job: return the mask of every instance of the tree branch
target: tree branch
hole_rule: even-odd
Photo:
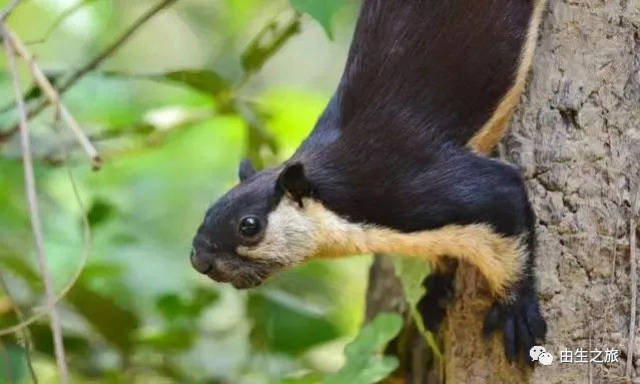
[[[11,73],[14,91],[18,108],[19,120],[19,127],[21,140],[27,199],[37,253],[38,262],[44,283],[48,307],[50,307],[50,315],[55,355],[59,371],[61,384],[69,384],[69,378],[64,349],[60,320],[54,304],[55,300],[52,277],[48,266],[41,227],[35,181],[25,107],[22,97],[22,92],[15,63],[15,57],[9,34],[3,23],[0,23],[0,32],[3,37],[3,42],[7,57],[7,63]]]
[[[163,0],[150,9],[138,18],[122,35],[86,64],[70,75],[61,85],[59,89],[60,94],[64,93],[82,77],[99,66],[105,59],[111,55],[118,49],[144,24],[159,12],[165,8],[170,6],[178,0]],[[33,113],[37,114],[39,111]]]
[[[0,13],[0,21],[4,22],[4,21],[8,16],[15,8],[21,1],[22,0],[12,0]]]
[[[67,167],[67,172],[72,189],[75,198],[81,213],[81,218],[83,230],[83,248],[81,260],[78,266],[69,280],[56,296],[54,302],[41,306],[33,308],[33,312],[28,318],[20,319],[19,323],[12,326],[0,329],[0,336],[6,335],[25,330],[33,323],[48,313],[54,305],[64,297],[73,287],[81,275],[88,261],[91,248],[91,232],[86,209],[82,199],[80,193],[77,183],[69,167]],[[65,162],[68,155],[65,149]]]
[[[120,48],[138,29],[159,12],[165,8],[170,6],[178,0],[162,0],[157,4],[142,15],[121,35],[101,52],[83,66],[71,73],[67,79],[63,81],[58,89],[59,96],[63,94],[81,78],[89,72],[96,68],[107,58]],[[49,104],[49,100],[43,100],[33,108],[30,108],[27,113],[27,119],[31,119],[43,111]],[[8,140],[11,137],[20,129],[17,124],[5,132],[0,132],[0,142]]]
[[[75,135],[77,140],[87,155],[91,159],[94,168],[99,169],[100,159],[97,151],[84,133],[75,119],[61,101],[60,96],[42,71],[35,62],[33,57],[18,37],[5,25],[3,34],[6,40],[10,43],[17,53],[27,61],[29,69],[35,82],[49,101],[55,106],[58,114],[68,127]]]

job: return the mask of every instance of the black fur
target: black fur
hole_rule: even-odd
[[[454,289],[453,284],[457,268],[457,261],[452,261],[445,269],[437,270],[428,275],[422,283],[426,290],[426,293],[417,304],[417,308],[421,315],[426,329],[434,333],[438,331],[445,316],[447,307],[453,298],[454,294]]]
[[[526,239],[528,255],[521,280],[513,288],[515,300],[507,303],[496,301],[485,317],[483,332],[486,338],[495,331],[502,330],[506,355],[510,362],[517,358],[519,351],[523,350],[525,358],[530,365],[534,363],[528,352],[534,346],[545,339],[547,328],[546,322],[541,314],[537,292],[537,286],[534,271],[535,239],[534,225],[535,217],[532,211],[528,209],[526,217],[527,226],[529,229],[526,234]]]
[[[242,182],[246,180],[252,176],[257,173],[257,172],[250,160],[251,159],[245,158],[241,161],[239,168],[238,175],[240,181]]]
[[[432,228],[453,220],[464,223],[477,217],[476,213],[465,214],[459,205],[470,205],[471,212],[481,208],[478,193],[486,194],[504,178],[507,184],[518,183],[516,172],[485,158],[477,158],[467,152],[464,146],[489,118],[503,96],[513,84],[534,4],[533,0],[495,0],[479,1],[457,0],[409,0],[403,1],[365,0],[360,14],[345,70],[336,94],[311,134],[291,160],[303,163],[311,180],[317,183],[322,200],[333,210],[356,221],[374,222],[405,231]],[[477,172],[482,186],[470,182],[462,186],[458,182]],[[442,196],[459,195],[446,200]]]
[[[224,255],[233,254],[233,247],[243,243],[236,233],[237,220],[247,213],[256,215],[266,222],[268,213],[287,192],[302,205],[302,197],[311,196],[321,201],[328,209],[353,222],[371,223],[405,232],[431,229],[453,224],[486,223],[505,236],[529,236],[529,253],[524,278],[511,290],[516,299],[510,304],[497,302],[487,318],[485,332],[502,327],[505,337],[505,348],[510,358],[544,335],[545,327],[538,307],[533,274],[533,216],[519,172],[507,164],[471,153],[465,145],[491,116],[501,99],[513,84],[534,6],[534,0],[364,0],[344,73],[337,91],[310,135],[284,167],[268,170],[243,178],[250,172],[240,171],[243,182],[210,209],[194,243],[198,256],[205,240],[223,248]],[[436,294],[431,298],[441,310],[435,317],[444,316],[444,308]],[[211,252],[203,252],[209,264],[215,259]],[[233,280],[229,273],[218,272],[222,279]],[[245,265],[257,276],[255,266]]]
[[[311,181],[307,177],[303,165],[295,162],[286,166],[280,174],[278,178],[278,186],[282,191],[282,192],[290,194],[293,199],[298,202],[299,206],[303,207],[302,199],[306,197],[313,197],[316,193],[315,189]]]

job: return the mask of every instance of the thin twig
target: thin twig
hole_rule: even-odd
[[[633,352],[635,345],[636,312],[637,298],[637,268],[636,245],[636,236],[637,226],[636,215],[638,215],[639,208],[638,203],[638,195],[640,191],[636,191],[631,213],[629,235],[630,248],[631,280],[630,284],[631,292],[631,304],[630,319],[629,336],[627,352],[626,376],[630,379],[633,367]]]
[[[87,63],[69,75],[69,77],[62,83],[58,89],[58,94],[61,95],[67,91],[82,77],[96,68],[106,59],[116,51],[143,25],[160,11],[170,6],[178,0],[163,0],[140,16],[137,20],[114,41]],[[49,100],[45,99],[33,108],[29,109],[26,118],[30,119],[36,116],[44,110],[49,104]],[[5,141],[16,133],[19,129],[17,124],[5,132],[0,132],[0,142]]]
[[[25,355],[28,369],[33,383],[37,384],[38,382],[37,376],[33,367],[31,356],[33,346],[31,334],[27,326],[22,331],[24,342]],[[24,314],[21,309],[17,302],[14,300],[8,285],[5,280],[1,270],[0,271],[0,286],[4,291],[6,295],[11,301],[13,304],[13,309],[15,314],[18,321],[24,321]]]
[[[282,26],[274,19],[265,24],[249,43],[247,47],[243,52],[241,56],[241,62],[244,69],[244,74],[238,83],[234,85],[234,91],[245,85],[248,80],[254,73],[258,72],[271,57],[292,37],[300,32],[300,24],[301,14],[295,11],[292,18]],[[268,34],[270,37],[267,42],[263,41]]]
[[[80,263],[69,280],[56,296],[53,305],[62,299],[73,287],[81,275],[88,261],[91,245],[91,241],[90,230],[86,210],[80,196],[75,178],[70,173],[70,180],[76,200],[82,212],[83,232],[83,241],[84,241],[82,258]],[[51,307],[48,303],[43,307],[37,307],[33,309],[34,314],[27,318],[12,326],[0,329],[0,336],[11,334],[23,330],[36,321],[50,312]]]
[[[79,188],[67,161],[68,157],[68,152],[63,148],[64,157],[63,161],[66,166],[69,180],[76,202],[81,213],[81,218],[83,230],[83,249],[80,263],[69,280],[56,296],[54,304],[61,300],[72,289],[84,270],[89,258],[91,247],[91,232],[86,209],[80,193]],[[28,326],[45,315],[50,311],[50,307],[46,305],[43,307],[37,307],[33,308],[34,314],[25,319],[20,319],[19,323],[7,328],[0,329],[0,336],[14,333],[23,330],[28,330]],[[54,129],[55,132],[59,134],[58,130]]]
[[[162,10],[176,2],[178,0],[163,0],[150,9],[138,18],[120,37],[110,44],[107,48],[82,67],[73,73],[64,81],[60,87],[59,92],[64,93],[82,77],[89,72],[93,70],[101,64],[104,60],[115,52],[122,45],[145,23]]]
[[[60,320],[54,304],[55,298],[52,278],[48,266],[39,212],[35,181],[25,107],[22,97],[22,91],[15,63],[15,57],[8,30],[0,22],[0,31],[3,37],[3,42],[7,57],[7,63],[12,76],[13,84],[18,110],[20,131],[28,206],[36,248],[38,262],[44,283],[47,303],[50,308],[50,320],[53,337],[54,349],[60,377],[60,383],[65,384],[69,383],[69,378],[64,349]]]
[[[100,159],[97,151],[84,133],[75,119],[61,101],[58,93],[45,75],[39,67],[31,54],[17,35],[12,32],[8,26],[4,25],[5,30],[4,35],[18,54],[27,62],[34,81],[39,87],[50,102],[55,106],[58,113],[67,126],[74,134],[87,155],[92,161],[94,168],[99,168]]]

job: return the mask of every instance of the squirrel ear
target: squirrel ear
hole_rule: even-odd
[[[247,179],[252,176],[257,172],[253,165],[252,164],[250,159],[249,158],[245,158],[240,162],[238,175],[241,182]]]
[[[284,192],[289,194],[302,208],[302,198],[312,196],[314,192],[313,186],[306,176],[303,165],[297,162],[285,166],[284,170],[280,174],[278,178],[278,187]]]

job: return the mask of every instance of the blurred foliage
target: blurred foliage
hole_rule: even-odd
[[[382,352],[387,343],[399,333],[403,324],[402,318],[397,314],[383,314],[378,315],[371,323],[364,327],[354,341],[347,345],[345,349],[347,360],[345,366],[338,372],[330,376],[325,380],[325,384],[368,384],[377,383],[386,377],[397,368],[398,364],[397,358],[390,356],[384,356]]]
[[[391,372],[396,362],[380,355],[381,347],[397,333],[399,320],[389,314],[377,319],[346,349],[346,366],[343,348],[356,335],[361,325],[369,257],[327,262],[317,261],[283,273],[255,290],[241,291],[211,281],[192,270],[188,260],[191,239],[209,203],[235,183],[239,160],[246,155],[263,167],[285,160],[310,131],[337,84],[345,58],[358,2],[337,0],[180,0],[174,7],[157,15],[95,71],[86,76],[66,94],[63,100],[95,142],[106,163],[101,171],[93,173],[65,127],[58,127],[53,111],[46,111],[30,122],[47,251],[57,291],[66,286],[81,261],[84,246],[90,246],[90,262],[59,305],[63,321],[65,343],[74,383],[281,383],[371,383]],[[156,2],[149,0],[25,0],[8,21],[29,46],[53,83],[59,81],[115,39],[134,19]],[[17,303],[27,317],[43,305],[43,288],[36,263],[25,202],[19,141],[14,137],[0,142],[0,271],[12,294],[0,290],[0,328],[20,322],[14,308]],[[27,336],[23,332],[0,338],[0,382],[29,382],[24,345],[29,334],[34,344],[30,355],[41,383],[57,382],[49,327],[45,317],[30,326]],[[9,76],[2,62],[0,82],[0,133],[16,122]],[[21,67],[28,103],[37,105],[41,96]],[[83,206],[91,229],[91,244],[83,242]],[[83,201],[77,202],[68,174],[73,174]]]
[[[2,360],[2,364],[0,364],[0,378],[4,378],[8,382],[20,382],[24,380],[26,376],[25,352],[23,348],[15,344],[9,344],[7,345],[0,346],[0,359]],[[0,379],[1,383],[3,379]]]
[[[314,0],[290,0],[293,7],[300,12],[304,12],[310,15],[321,24],[329,38],[333,39],[332,25],[333,19],[343,5],[343,0],[324,0],[320,1]]]

